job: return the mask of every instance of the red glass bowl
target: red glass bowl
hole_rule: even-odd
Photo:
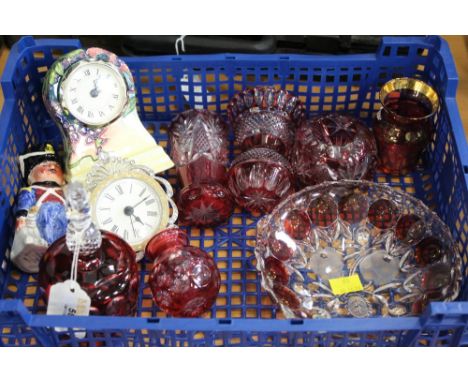
[[[180,224],[187,225],[201,226],[202,227],[219,225],[229,219],[233,211],[235,203],[230,191],[220,183],[202,183],[200,184],[193,184],[180,191],[177,204],[179,210]]]
[[[346,179],[365,179],[371,177],[377,162],[377,151],[375,139],[369,128],[360,120],[351,116],[334,113],[326,115],[319,116],[303,122],[297,130],[293,149],[291,155],[291,161],[294,165],[297,177],[305,185],[312,185],[327,181]]]
[[[246,89],[240,92],[233,97],[228,105],[227,112],[229,120],[234,124],[238,117],[247,110],[251,109],[264,110],[272,110],[284,112],[294,124],[299,124],[304,117],[304,107],[302,103],[297,97],[285,90],[272,87],[256,87]]]
[[[241,207],[251,212],[268,213],[284,198],[294,192],[294,178],[292,169],[288,161],[282,156],[273,150],[266,148],[255,148],[239,155],[233,162],[230,170],[228,174],[228,186],[234,197],[237,204]]]
[[[246,150],[257,147],[264,147],[272,149],[285,156],[288,156],[294,140],[294,134],[297,124],[304,118],[304,108],[299,99],[287,91],[270,87],[257,87],[247,89],[235,95],[230,102],[228,106],[228,117],[232,124],[234,129],[236,139],[236,143],[242,150]]]

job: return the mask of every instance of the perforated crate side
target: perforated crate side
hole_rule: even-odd
[[[462,255],[466,276],[468,220],[466,177],[463,170],[468,169],[466,142],[454,98],[457,81],[453,63],[446,43],[438,38],[385,38],[377,54],[338,56],[274,55],[244,55],[230,54],[191,56],[134,57],[124,58],[131,68],[138,90],[137,107],[146,127],[163,146],[167,147],[167,126],[173,116],[189,107],[204,107],[225,114],[227,104],[232,95],[248,86],[272,85],[292,91],[305,103],[309,115],[330,111],[348,111],[370,122],[379,105],[377,91],[380,84],[395,76],[418,76],[435,86],[442,98],[438,131],[425,159],[425,169],[406,177],[392,177],[379,174],[374,179],[415,195],[440,214],[449,225]],[[388,346],[401,345],[466,343],[466,327],[463,320],[468,309],[466,305],[451,313],[452,317],[437,321],[436,313],[427,311],[424,320],[418,318],[380,319],[284,320],[276,307],[262,289],[255,268],[253,252],[256,218],[237,209],[229,223],[215,229],[189,229],[191,242],[212,254],[219,265],[222,276],[221,291],[216,303],[204,319],[169,319],[152,303],[151,294],[145,283],[150,265],[142,265],[138,315],[143,318],[107,318],[91,317],[83,321],[78,318],[44,316],[45,306],[38,290],[36,277],[25,275],[11,268],[0,271],[1,303],[22,300],[30,312],[18,314],[16,306],[6,312],[0,308],[1,337],[5,345],[122,346],[167,345],[192,346],[256,346],[281,345]],[[58,130],[48,117],[38,97],[42,76],[56,56],[79,46],[78,41],[23,39],[13,50],[3,77],[5,106],[0,117],[0,176],[10,175],[0,193],[0,210],[10,216],[7,224],[0,223],[1,238],[8,238],[0,243],[0,259],[4,259],[5,249],[9,247],[13,225],[11,209],[19,184],[19,176],[15,164],[16,156],[32,143],[49,139],[60,142]],[[88,327],[86,338],[80,340],[73,335],[74,331],[59,333],[52,330],[53,326]],[[439,303],[449,309],[453,304]],[[174,171],[168,177],[175,180]],[[466,287],[464,297],[468,298]]]

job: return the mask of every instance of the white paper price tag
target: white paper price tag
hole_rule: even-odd
[[[66,280],[66,281],[53,285],[51,288],[48,301],[47,311],[47,315],[85,316],[89,315],[91,300],[85,291],[81,289],[80,285],[76,281]],[[75,332],[75,336],[78,338],[84,338],[86,334],[83,330],[82,332]],[[56,327],[56,331],[63,331],[68,330],[65,328],[60,328]]]

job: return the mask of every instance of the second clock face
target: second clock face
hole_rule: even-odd
[[[162,203],[160,194],[156,188],[151,184],[142,179],[127,177],[111,180],[100,190],[94,202],[94,214],[99,228],[112,232],[120,236],[124,239],[133,247],[138,250],[145,243],[161,228],[163,221],[167,219]]]
[[[61,83],[59,91],[62,106],[66,107],[73,116],[81,122],[87,125],[98,126],[106,124],[117,118],[121,113],[126,104],[127,100],[126,85],[120,73],[108,64],[100,62],[83,62],[71,68],[65,79]]]

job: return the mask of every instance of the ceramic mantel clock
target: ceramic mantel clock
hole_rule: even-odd
[[[135,88],[131,73],[127,65],[113,53],[99,48],[90,48],[86,51],[81,49],[73,51],[59,58],[50,68],[45,79],[43,90],[43,98],[47,109],[61,129],[68,157],[65,161],[68,179],[75,181],[84,181],[86,175],[97,160],[101,151],[111,152],[123,158],[134,160],[136,164],[145,165],[156,173],[172,168],[173,163],[162,147],[157,144],[153,138],[146,130],[139,118],[136,109]]]

